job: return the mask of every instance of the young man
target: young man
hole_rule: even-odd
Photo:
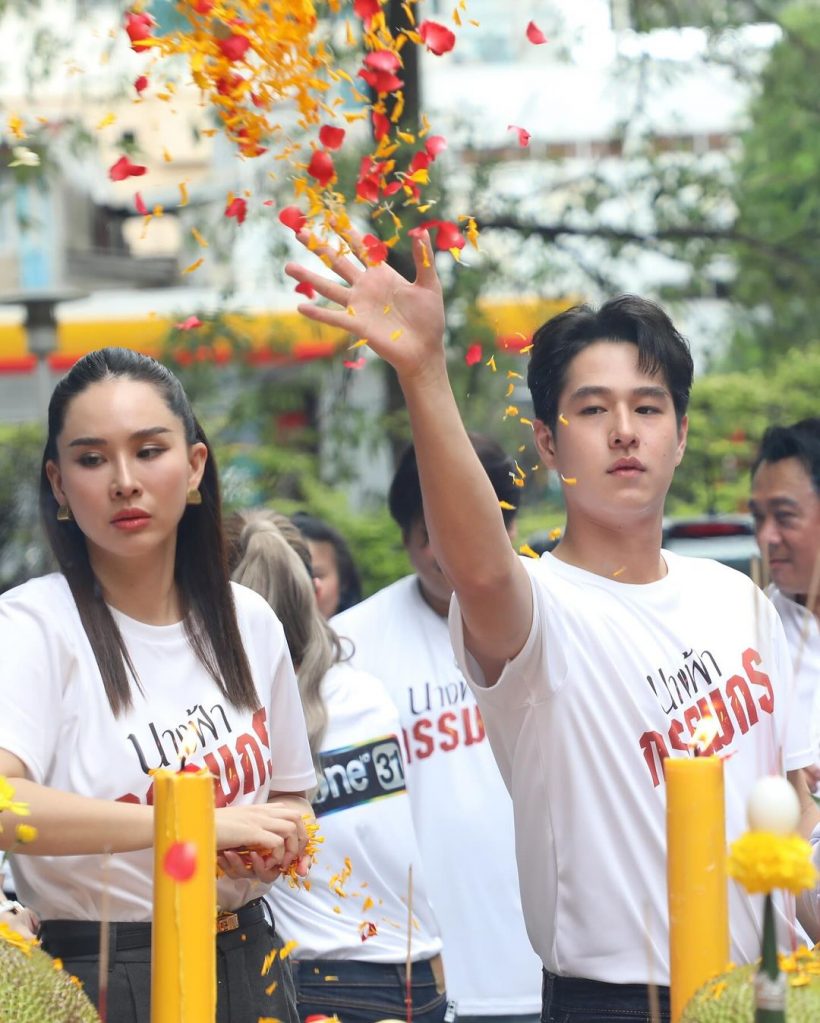
[[[540,1003],[540,965],[528,942],[523,920],[514,855],[512,805],[487,740],[481,714],[454,657],[446,622],[453,587],[437,563],[429,542],[414,448],[409,447],[400,458],[387,499],[414,571],[331,621],[338,635],[353,642],[352,664],[382,679],[399,710],[405,741],[409,793],[430,897],[442,932],[447,990],[457,1004],[459,1021],[526,1023],[537,1020]],[[496,504],[517,505],[519,493],[513,483],[514,464],[490,438],[472,436],[471,443],[494,492]],[[513,530],[515,510],[508,508],[502,512],[507,531]]]
[[[716,563],[661,552],[663,502],[685,448],[692,365],[686,344],[659,307],[628,295],[608,303],[596,314],[582,308],[563,313],[536,332],[528,374],[536,416],[535,440],[542,460],[564,483],[568,523],[559,546],[537,562],[516,557],[509,544],[495,496],[469,444],[447,379],[442,298],[428,238],[415,239],[416,282],[410,285],[384,264],[363,270],[352,258],[324,253],[347,286],[291,264],[286,271],[342,308],[299,307],[305,316],[355,332],[396,368],[409,410],[424,497],[425,517],[437,559],[455,587],[450,630],[460,663],[477,697],[497,761],[513,798],[519,874],[528,933],[544,965],[543,1019],[590,1023],[610,1012],[623,1022],[647,1020],[647,982],[668,984],[664,756],[692,756],[688,743],[700,717],[713,716],[720,729],[709,750],[726,754],[727,838],[746,830],[746,798],[759,775],[788,770],[801,795],[802,830],[808,835],[818,818],[799,770],[812,760],[801,716],[791,714],[791,665],[778,615],[747,578]],[[733,961],[750,962],[759,954],[760,908],[732,885],[730,904]],[[360,238],[350,236],[355,253],[367,260]],[[488,864],[488,885],[500,866]]]
[[[772,581],[767,593],[780,614],[791,652],[797,689],[811,722],[814,764],[805,770],[813,789],[820,783],[820,418],[808,418],[789,426],[772,426],[765,433],[752,469],[752,493],[750,502],[759,546],[767,564]]]

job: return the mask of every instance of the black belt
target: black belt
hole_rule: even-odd
[[[41,925],[39,934],[44,950],[54,957],[70,959],[82,956],[99,956],[101,924],[93,921],[55,920],[44,920]],[[151,922],[110,922],[109,927],[109,948],[113,952],[151,947]],[[218,914],[216,924],[217,938],[223,934],[264,921],[266,917],[264,900],[260,898],[248,903],[236,911]]]

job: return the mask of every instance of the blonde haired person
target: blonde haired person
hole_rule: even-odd
[[[229,560],[234,580],[263,594],[280,618],[296,669],[312,751],[320,783],[311,800],[325,840],[311,874],[310,891],[279,883],[268,896],[283,935],[298,942],[293,954],[299,1016],[336,1013],[343,1023],[369,1023],[389,1017],[406,1015],[408,933],[408,877],[412,867],[412,925],[410,939],[412,1014],[416,1023],[442,1023],[446,1009],[438,927],[427,899],[405,782],[398,713],[379,681],[342,662],[339,640],[318,610],[307,543],[289,519],[271,512],[247,512],[234,516],[229,525]]]

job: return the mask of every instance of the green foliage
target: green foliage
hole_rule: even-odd
[[[686,454],[676,474],[667,507],[669,514],[702,513],[706,511],[732,512],[745,510],[749,491],[749,471],[760,439],[766,427],[777,423],[786,424],[817,413],[817,397],[820,392],[820,342],[803,349],[794,349],[783,356],[772,371],[752,370],[744,372],[710,374],[695,382],[689,412],[689,436]]]
[[[734,295],[745,307],[754,311],[734,345],[733,355],[748,365],[773,366],[782,351],[816,337],[820,302],[817,279],[820,268],[820,193],[816,185],[820,174],[820,105],[817,101],[820,61],[820,9],[815,5],[804,5],[784,15],[785,37],[774,47],[762,76],[760,92],[750,109],[751,125],[743,138],[744,152],[737,168],[736,199],[738,214],[736,229],[740,235],[759,238],[762,244],[737,248],[737,273]]]
[[[44,437],[39,426],[0,426],[0,592],[48,570],[51,564],[39,523],[37,489]]]

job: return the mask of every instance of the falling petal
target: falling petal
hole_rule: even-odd
[[[530,21],[527,26],[526,31],[526,35],[529,42],[535,45],[539,45],[547,43],[548,39],[533,21]]]

